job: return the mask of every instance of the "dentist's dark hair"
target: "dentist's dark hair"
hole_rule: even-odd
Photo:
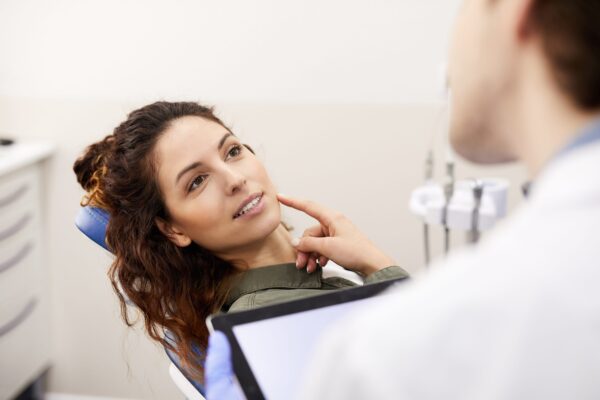
[[[530,20],[532,28],[541,35],[543,49],[548,59],[554,76],[560,88],[570,96],[576,106],[586,110],[594,110],[600,108],[600,41],[600,2],[596,0],[534,0],[530,14]]]
[[[157,141],[175,119],[187,116],[197,116],[225,126],[210,108],[191,102],[157,102],[131,112],[124,121],[102,140],[89,146],[73,167],[79,183],[87,193],[82,203],[102,208],[110,214],[106,237],[107,244],[116,257],[108,273],[115,292],[119,298],[123,319],[129,327],[137,322],[129,314],[132,310],[127,307],[126,298],[134,303],[144,319],[145,328],[150,337],[177,353],[190,376],[202,380],[204,353],[196,348],[206,349],[208,333],[204,318],[220,309],[226,298],[235,270],[232,265],[193,243],[186,247],[178,247],[161,232],[156,223],[157,217],[169,221],[169,215],[157,181],[154,151]],[[165,328],[173,334],[177,342],[175,346],[163,336]]]

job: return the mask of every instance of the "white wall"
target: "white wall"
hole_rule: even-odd
[[[2,0],[0,7],[0,94],[5,96],[138,99],[156,97],[192,97],[214,102],[267,102],[384,103],[428,101],[436,98],[439,66],[446,58],[447,35],[458,0],[231,0],[227,1],[187,0],[162,1],[150,0],[52,0]]]
[[[47,165],[49,266],[52,271],[54,364],[49,385],[52,391],[108,396],[153,399],[177,398],[178,394],[168,378],[164,354],[138,331],[127,330],[120,320],[116,301],[104,274],[111,259],[74,229],[73,220],[82,194],[70,169],[84,147],[112,130],[130,110],[158,98],[199,100],[217,104],[224,118],[242,138],[255,147],[281,191],[321,201],[346,213],[370,236],[411,272],[422,266],[420,224],[407,210],[408,193],[422,180],[422,162],[438,112],[438,67],[445,58],[447,34],[458,0],[270,1],[160,1],[4,0],[0,2],[0,130],[20,139],[37,138],[52,139],[59,151]],[[519,182],[524,178],[519,167],[480,170],[461,163],[459,175],[502,175]],[[301,231],[310,221],[287,211],[287,219]]]

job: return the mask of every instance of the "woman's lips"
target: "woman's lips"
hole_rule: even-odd
[[[245,217],[255,215],[261,212],[264,208],[264,200],[263,202],[264,193],[257,193],[259,194],[254,194],[248,197],[242,204],[238,211],[234,216],[233,219],[236,219]]]

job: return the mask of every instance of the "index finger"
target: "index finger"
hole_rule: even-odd
[[[285,205],[305,213],[314,218],[322,224],[328,226],[332,220],[333,212],[325,207],[312,201],[308,200],[303,200],[286,196],[288,195],[277,194],[277,197],[280,202]]]

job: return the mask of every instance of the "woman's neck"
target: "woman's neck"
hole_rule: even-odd
[[[222,258],[231,262],[239,269],[253,269],[271,265],[295,262],[296,256],[296,252],[291,244],[291,235],[281,223],[273,232],[260,242],[254,243],[242,249],[238,249],[235,253],[228,254]]]

